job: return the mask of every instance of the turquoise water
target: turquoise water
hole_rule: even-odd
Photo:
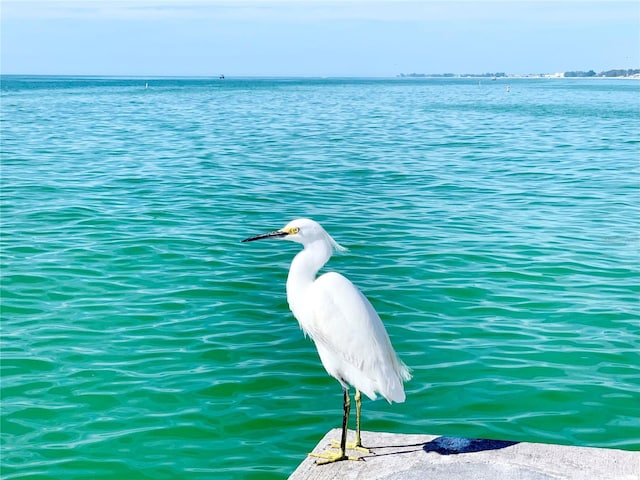
[[[326,431],[341,424],[340,385],[324,373],[312,343],[305,339],[288,310],[284,289],[288,265],[298,246],[288,242],[239,243],[244,237],[281,227],[292,218],[307,216],[318,220],[349,252],[334,257],[326,268],[341,271],[359,285],[379,311],[399,355],[413,370],[405,404],[364,401],[364,429],[640,449],[640,156],[640,82],[618,80],[514,80],[508,81],[444,80],[151,79],[8,77],[2,78],[2,478],[65,479],[286,478]]]

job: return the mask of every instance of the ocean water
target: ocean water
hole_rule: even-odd
[[[311,341],[303,336],[285,301],[287,266],[299,247],[289,242],[239,243],[246,236],[276,229],[298,216],[316,218],[349,252],[334,256],[325,269],[341,271],[362,289],[379,311],[399,355],[414,370],[403,405],[364,400],[363,429],[593,446],[640,450],[640,82],[623,80],[301,79],[158,79],[61,77],[3,77],[1,110],[2,264],[2,479],[134,479],[286,478],[328,429],[341,425],[340,385],[324,372]]]

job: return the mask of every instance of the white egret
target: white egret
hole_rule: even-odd
[[[328,374],[337,379],[343,388],[344,406],[341,438],[338,452],[327,452],[313,455],[325,459],[317,463],[325,463],[358,458],[346,456],[347,447],[367,451],[362,445],[360,435],[361,392],[373,400],[379,394],[390,402],[403,402],[405,398],[403,383],[411,378],[408,368],[396,355],[384,326],[372,305],[354,284],[341,274],[333,272],[326,273],[316,278],[317,271],[323,267],[332,255],[333,250],[345,250],[315,221],[308,219],[296,219],[280,230],[247,238],[243,242],[272,238],[280,238],[300,243],[305,248],[296,255],[291,264],[286,285],[288,304],[303,331],[313,339],[322,363]],[[356,417],[355,443],[347,445],[346,441],[350,408],[349,386],[355,387]]]

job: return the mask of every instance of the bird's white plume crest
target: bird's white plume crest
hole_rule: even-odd
[[[312,220],[309,222],[313,222],[324,234],[328,240],[334,251],[339,253],[343,253],[348,251],[348,248],[345,247],[339,244],[321,225],[316,222]]]
[[[336,241],[327,232],[327,236],[331,245],[336,252],[343,253],[348,251],[348,248],[341,245]]]

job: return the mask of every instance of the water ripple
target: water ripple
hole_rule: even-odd
[[[327,430],[340,423],[340,386],[323,372],[313,346],[288,312],[284,290],[287,267],[297,247],[288,243],[238,244],[242,237],[279,227],[298,215],[316,218],[350,251],[332,258],[329,268],[342,271],[364,290],[383,317],[397,350],[414,371],[405,404],[366,403],[366,429],[640,449],[636,395],[640,388],[639,234],[638,85],[631,82],[514,82],[508,96],[502,84],[480,86],[467,81],[263,80],[159,80],[147,90],[131,79],[2,79],[2,404],[3,478],[283,478]]]

